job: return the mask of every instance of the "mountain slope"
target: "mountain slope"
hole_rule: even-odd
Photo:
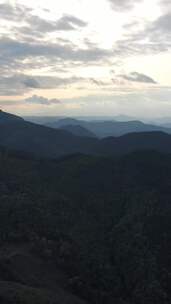
[[[6,123],[1,125],[0,132],[0,144],[11,149],[19,150],[34,154],[39,157],[58,157],[66,154],[70,154],[78,152],[88,152],[90,147],[96,142],[96,139],[86,138],[75,136],[67,131],[63,130],[55,130],[44,126],[38,125],[21,120],[21,121]]]
[[[101,140],[96,144],[94,152],[97,154],[102,155],[121,155],[140,150],[155,150],[161,152],[167,153],[171,153],[171,135],[161,132],[142,132],[138,133],[133,133],[127,134],[123,136],[114,138],[112,137],[105,138]]]
[[[79,125],[65,125],[59,128],[62,129],[72,133],[74,135],[82,137],[97,137],[93,134],[94,133],[90,131],[83,127]]]
[[[0,280],[0,300],[6,300],[5,304],[10,303],[16,304],[19,298],[21,303],[53,303],[75,303],[72,294],[86,300],[90,303],[99,303],[150,304],[170,303],[171,266],[170,259],[171,206],[170,202],[171,190],[171,156],[153,152],[137,152],[117,159],[112,158],[78,155],[67,157],[53,161],[27,158],[12,152],[9,154],[2,151],[0,155],[0,190],[1,195],[0,212]],[[56,288],[56,296],[53,295]]]
[[[77,153],[112,156],[113,155],[121,155],[138,150],[154,150],[165,153],[171,153],[171,135],[161,132],[148,132],[132,133],[119,137],[110,137],[102,139],[98,139],[94,137],[90,137],[76,136],[65,130],[59,129],[55,129],[48,127],[34,124],[20,119],[12,120],[8,123],[8,119],[5,123],[1,123],[0,132],[0,142],[1,146],[7,147],[10,149],[21,151],[32,154],[38,157],[54,158]]]
[[[9,113],[3,112],[1,109],[0,111],[0,125],[3,124],[9,123],[13,123],[18,121],[22,121],[24,120],[20,117]]]

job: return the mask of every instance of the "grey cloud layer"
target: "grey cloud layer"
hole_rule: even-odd
[[[74,30],[76,25],[77,28],[78,27],[83,27],[87,26],[87,23],[84,21],[80,19],[70,15],[66,15],[62,17],[57,23],[57,29],[60,30]]]
[[[100,62],[108,61],[113,55],[112,51],[110,51],[96,47],[87,48],[85,49],[76,47],[71,44],[61,44],[60,41],[55,43],[50,42],[38,41],[33,42],[23,41],[19,41],[12,39],[1,37],[0,40],[0,69],[1,75],[5,75],[3,82],[7,82],[8,77],[13,77],[13,73],[24,73],[28,74],[28,70],[41,69],[45,67],[49,69],[53,68],[56,72],[60,71],[66,67],[64,66],[73,66],[70,70],[71,74],[73,74],[74,64],[78,64],[79,66],[83,66],[86,64],[90,65],[95,63]],[[25,82],[26,85],[25,88],[37,88],[39,84],[34,81],[30,81],[30,79]],[[0,89],[0,93],[2,96],[5,91],[7,95],[6,86],[4,90],[1,84]],[[23,85],[20,85],[18,91],[22,91]],[[11,93],[11,87],[9,82],[9,90]],[[41,77],[41,83],[44,81]],[[53,80],[51,80],[52,84],[53,86]]]
[[[126,75],[120,75],[120,77],[126,80],[133,82],[148,83],[153,84],[157,84],[157,82],[155,80],[148,76],[147,75],[136,72],[131,72],[130,74]]]
[[[21,59],[27,57],[53,57],[53,59],[71,60],[79,62],[89,62],[103,59],[103,58],[111,55],[111,51],[105,50],[106,49],[101,49],[97,47],[84,49],[85,48],[77,48],[70,45],[62,45],[58,43],[42,42],[36,42],[32,43],[19,41],[13,39],[1,37],[0,42],[0,62],[3,63],[3,57],[6,62],[6,59]]]
[[[13,6],[8,3],[4,3],[6,2],[0,4],[0,18],[3,19],[11,21],[19,21],[21,22],[26,16],[28,14],[33,10],[29,8],[21,5],[17,5]]]
[[[56,21],[46,20],[36,15],[34,15],[32,9],[29,8],[21,5],[14,5],[14,6],[9,4],[3,3],[4,4],[0,4],[0,18],[6,20],[14,22],[17,21],[26,23],[25,24],[24,28],[25,32],[27,30],[32,32],[30,33],[36,33],[36,32],[43,35],[48,32],[61,31],[75,30],[80,27],[84,27],[88,25],[87,24],[86,22],[74,16],[70,15],[65,15],[58,20]],[[22,27],[20,30],[22,31]]]
[[[156,19],[152,22],[146,22],[142,25],[143,29],[137,30],[137,25],[138,21],[131,24],[131,31],[130,28],[130,24],[124,26],[125,29],[128,28],[128,33],[124,36],[122,40],[117,41],[114,47],[115,54],[119,56],[124,56],[124,57],[128,56],[146,54],[158,54],[162,52],[168,52],[171,48],[171,11],[163,14]]]
[[[78,77],[73,77],[63,78],[48,76],[34,76],[34,77],[22,74],[18,74],[7,77],[0,76],[0,96],[9,96],[22,95],[27,92],[31,91],[34,89],[53,89],[61,87],[65,87],[69,85],[77,83],[83,81],[83,79]]]
[[[128,10],[133,8],[134,6],[135,5],[141,2],[143,0],[108,0],[110,3],[113,9],[117,11],[123,11]]]
[[[171,12],[168,12],[157,19],[152,25],[147,28],[146,33],[150,35],[151,40],[164,42],[165,41],[171,41]]]
[[[47,33],[63,31],[71,31],[86,27],[87,23],[78,18],[74,17],[75,16],[66,15],[62,17],[57,21],[51,21],[43,19],[37,16],[31,15],[25,19],[26,25],[21,28],[15,27],[15,29],[16,35],[20,36],[22,38],[32,37],[37,38],[43,38]]]
[[[77,27],[85,27],[86,23],[78,18],[68,15],[63,16],[59,21],[49,21],[33,15],[28,11],[27,16],[25,16],[26,10],[23,6],[13,6],[0,4],[0,17],[12,19],[21,18],[21,14],[23,14],[23,18],[28,22],[29,26],[24,26],[21,28],[14,28],[14,32],[18,30],[17,39],[13,39],[5,37],[0,37],[0,60],[1,68],[9,65],[11,69],[11,63],[15,64],[17,62],[16,66],[20,64],[20,68],[22,68],[22,61],[26,58],[32,58],[36,65],[37,65],[36,61],[40,58],[42,59],[42,66],[46,60],[47,65],[54,62],[54,66],[60,60],[67,61],[80,62],[80,63],[101,61],[113,57],[124,57],[136,54],[140,54],[156,53],[166,51],[171,47],[170,39],[171,21],[171,14],[168,13],[160,17],[152,23],[146,24],[145,29],[140,31],[135,32],[131,29],[128,35],[124,36],[122,40],[116,42],[112,50],[106,50],[96,47],[96,45],[86,45],[86,48],[75,47],[71,42],[65,43],[44,41],[44,39],[41,39],[43,35],[49,32],[57,30],[71,30]],[[140,2],[137,0],[108,0],[115,7],[123,9],[131,7],[136,3]]]
[[[19,106],[26,104],[35,105],[42,105],[46,106],[55,105],[60,105],[62,103],[59,99],[53,98],[55,99],[44,98],[46,97],[36,95],[32,95],[31,97],[23,99],[17,100],[0,100],[0,106]]]

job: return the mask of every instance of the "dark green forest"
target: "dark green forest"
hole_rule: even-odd
[[[171,267],[171,223],[170,219],[171,213],[171,155],[149,150],[145,151],[133,152],[124,156],[116,157],[89,156],[79,153],[55,159],[39,159],[21,152],[15,152],[6,148],[0,148],[0,159],[0,302],[4,304],[13,303],[36,303],[85,303],[149,304],[170,303]]]

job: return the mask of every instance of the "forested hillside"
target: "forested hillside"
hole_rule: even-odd
[[[0,164],[1,164],[0,179],[1,202],[0,207],[0,240],[1,244],[0,257],[0,298],[6,303],[24,303],[77,303],[79,298],[90,303],[123,303],[130,304],[143,303],[170,303],[170,238],[171,226],[170,222],[171,208],[170,204],[171,186],[171,157],[153,151],[149,152],[143,151],[130,154],[121,158],[105,158],[78,154],[57,160],[39,160],[17,152],[11,152],[1,149]],[[71,294],[78,296],[75,300]]]

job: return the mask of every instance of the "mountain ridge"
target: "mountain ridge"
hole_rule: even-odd
[[[107,137],[103,139],[99,139],[95,137],[89,137],[77,136],[66,130],[60,129],[55,129],[45,126],[33,123],[20,119],[13,119],[9,121],[9,117],[6,121],[1,123],[0,134],[0,145],[11,149],[26,152],[34,155],[38,157],[55,158],[71,154],[78,153],[110,156],[115,155],[121,155],[141,149],[154,150],[165,153],[171,153],[171,135],[160,131],[150,132],[138,132],[130,133],[117,137]]]
[[[124,121],[111,121],[113,120],[105,121],[89,121],[79,120],[71,118],[64,118],[55,122],[51,121],[50,122],[45,124],[46,125],[53,128],[59,128],[63,127],[67,125],[73,125],[77,126],[79,125],[94,133],[97,137],[102,138],[112,136],[121,136],[125,134],[136,132],[141,132],[162,131],[171,134],[171,130],[170,128],[166,128],[163,126],[158,126],[150,124],[146,124],[138,120]]]

